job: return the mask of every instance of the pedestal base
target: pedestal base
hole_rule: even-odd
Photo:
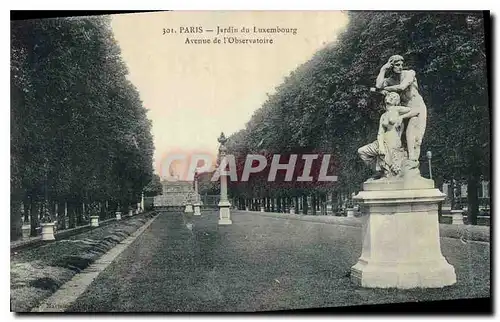
[[[265,212],[265,208],[263,207],[261,207],[260,210],[260,212]]]
[[[362,211],[362,221],[363,247],[361,256],[356,264],[351,269],[351,280],[356,284],[364,287],[381,288],[436,288],[456,284],[456,276],[454,268],[446,260],[441,253],[439,231],[439,226],[437,208],[440,201],[444,200],[445,195],[435,188],[432,180],[422,179],[416,182],[408,183],[398,181],[390,182],[385,181],[375,182],[369,182],[369,191],[361,191],[354,199],[360,203]]]
[[[201,211],[200,206],[199,204],[195,204],[194,207],[194,215],[197,216],[201,216]]]
[[[353,208],[348,208],[347,211],[347,217],[352,218],[354,217],[355,209]]]
[[[121,220],[121,212],[115,212],[116,220]]]
[[[54,233],[54,223],[43,223],[41,224],[42,230],[42,235],[41,239],[45,241],[51,240],[55,240]]]
[[[90,217],[91,219],[90,226],[93,227],[98,227],[99,225],[99,216],[92,216]]]
[[[460,225],[464,225],[463,216],[463,211],[461,210],[451,210],[452,220],[452,224]]]
[[[232,224],[232,220],[230,218],[230,210],[231,204],[227,201],[222,201],[218,203],[219,209],[219,219],[218,224],[221,225],[228,225]]]
[[[22,225],[22,238],[25,239],[29,239],[31,234],[31,225],[27,224],[29,225]]]
[[[184,212],[187,213],[193,213],[193,208],[191,204],[189,204],[185,206],[185,208]]]
[[[454,267],[449,264],[444,257],[433,261],[424,261],[400,263],[396,262],[384,262],[366,261],[360,258],[357,264],[351,268],[351,281],[355,284],[359,286],[371,288],[396,288],[400,289],[423,288],[439,288],[455,284],[456,278]]]

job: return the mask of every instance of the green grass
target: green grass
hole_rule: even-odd
[[[361,252],[361,228],[306,221],[273,218],[242,212],[233,212],[233,226],[218,226],[216,212],[204,212],[202,218],[178,214],[161,214],[151,227],[149,232],[140,236],[127,250],[98,277],[87,291],[67,311],[75,312],[246,312],[313,308],[484,297],[488,297],[490,289],[490,261],[489,244],[463,241],[451,238],[441,238],[442,253],[455,268],[458,281],[456,285],[437,289],[416,289],[410,290],[361,288],[354,285],[349,278],[350,269],[357,261]],[[193,224],[191,231],[187,225]]]

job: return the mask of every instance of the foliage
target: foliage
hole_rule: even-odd
[[[152,167],[153,143],[151,132],[151,124],[137,90],[126,77],[128,73],[110,26],[110,18],[106,16],[69,18],[17,21],[11,22],[11,97],[11,173],[12,201],[18,201],[28,196],[33,200],[45,200],[56,201],[69,200],[88,203],[109,200],[119,201],[123,204],[137,201],[143,188],[152,178]]]
[[[420,91],[428,107],[428,122],[422,148],[421,169],[423,175],[427,174],[426,150],[433,151],[433,173],[439,180],[455,178],[464,179],[471,177],[489,178],[490,168],[490,113],[488,98],[485,39],[484,28],[485,18],[481,12],[442,13],[438,12],[368,12],[358,11],[349,13],[350,22],[336,43],[327,45],[289,75],[248,122],[245,129],[229,137],[229,152],[238,155],[253,152],[282,153],[319,151],[334,155],[339,183],[333,188],[348,191],[359,190],[361,183],[368,178],[369,171],[357,156],[357,148],[375,140],[380,114],[380,98],[371,96],[369,88],[374,86],[380,68],[392,54],[404,55],[407,67],[416,71]],[[256,189],[263,183],[257,181],[253,187],[250,181],[246,188],[233,189],[232,194],[257,197]],[[293,193],[312,193],[319,190],[315,187],[309,187],[301,190],[294,186]],[[278,189],[283,194],[286,189]]]
[[[163,191],[163,186],[162,186],[160,177],[156,174],[153,174],[153,178],[152,179],[144,189],[144,193],[145,197],[152,197],[154,196],[161,195]]]

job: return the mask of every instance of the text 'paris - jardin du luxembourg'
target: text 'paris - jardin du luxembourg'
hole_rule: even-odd
[[[232,26],[226,27],[216,26],[216,28],[205,28],[201,26],[182,26],[177,28],[167,27],[163,28],[163,35],[183,34],[190,35],[207,35],[207,37],[198,37],[186,36],[183,44],[273,44],[275,40],[269,36],[278,35],[297,35],[297,28],[279,27],[281,26],[271,27],[261,27],[253,26],[249,27],[243,26],[239,28]]]

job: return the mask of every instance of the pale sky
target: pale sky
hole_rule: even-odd
[[[347,14],[336,11],[179,11],[171,12],[122,14],[113,16],[112,27],[130,73],[129,77],[138,89],[145,107],[150,110],[147,117],[153,121],[152,131],[155,147],[155,167],[158,173],[158,164],[164,156],[173,150],[192,151],[207,151],[216,154],[218,145],[217,139],[222,130],[227,136],[245,127],[255,110],[261,107],[267,98],[266,93],[272,94],[290,72],[311,58],[316,51],[336,39],[347,23]],[[234,27],[239,31],[221,36],[244,38],[273,38],[274,44],[184,44],[186,37],[212,39],[216,36],[217,25],[222,28]],[[259,34],[239,32],[242,27],[254,28],[297,28],[296,34]],[[205,32],[192,34],[180,33],[180,27],[201,26]],[[177,33],[163,35],[163,28],[173,28]],[[207,33],[206,29],[215,29]]]

